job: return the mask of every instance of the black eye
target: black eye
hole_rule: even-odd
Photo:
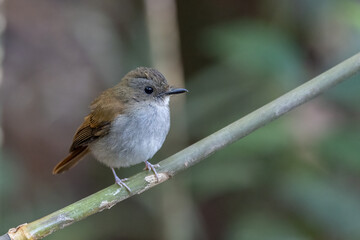
[[[144,93],[151,94],[153,92],[153,88],[149,86],[146,86],[144,90],[146,92]]]

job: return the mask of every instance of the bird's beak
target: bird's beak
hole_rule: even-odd
[[[169,95],[178,94],[186,92],[188,92],[188,90],[183,88],[174,88],[164,93],[164,95]]]

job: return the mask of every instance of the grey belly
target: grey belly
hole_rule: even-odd
[[[90,149],[97,160],[110,167],[118,168],[121,167],[126,167],[140,163],[152,158],[155,153],[160,149],[164,141],[169,130],[169,114],[167,108],[165,113],[158,114],[160,113],[149,114],[149,112],[143,113],[139,112],[138,116],[132,116],[131,121],[129,118],[121,117],[116,118],[109,134],[91,144]]]

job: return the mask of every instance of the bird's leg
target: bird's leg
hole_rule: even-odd
[[[131,189],[117,176],[115,171],[114,168],[111,168],[112,171],[115,179],[115,183],[119,185],[121,187],[125,187],[130,193],[131,191]],[[128,179],[122,179],[125,181]]]
[[[147,161],[145,161],[145,166],[144,170],[153,171],[153,172],[155,175],[158,182],[159,182],[159,177],[157,172],[155,168],[156,167],[160,167],[160,165],[158,164],[154,164],[154,165]]]

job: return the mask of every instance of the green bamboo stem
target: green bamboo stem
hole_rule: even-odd
[[[8,233],[1,237],[0,240],[8,239],[6,237],[10,236],[14,239],[40,239],[75,222],[83,219],[91,215],[109,208],[135,194],[139,194],[169,179],[179,172],[201,161],[213,153],[234,142],[244,137],[252,132],[277,118],[303,103],[310,100],[331,87],[341,82],[360,71],[360,53],[348,59],[329,70],[269,103],[255,111],[229,125],[181,151],[160,162],[160,166],[158,169],[159,183],[151,173],[141,172],[128,179],[127,185],[133,190],[130,194],[124,189],[119,187],[115,184],[85,198],[68,206],[31,223],[22,225],[15,229],[10,229]]]

